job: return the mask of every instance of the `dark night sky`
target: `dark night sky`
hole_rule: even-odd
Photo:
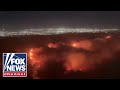
[[[5,28],[7,30],[13,30],[33,28],[38,28],[55,27],[73,27],[80,28],[78,27],[87,28],[97,28],[101,27],[108,28],[120,28],[119,24],[120,22],[120,11],[0,11],[0,29]]]

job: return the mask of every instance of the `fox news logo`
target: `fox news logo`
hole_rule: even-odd
[[[25,53],[3,53],[3,77],[27,77],[27,54]]]

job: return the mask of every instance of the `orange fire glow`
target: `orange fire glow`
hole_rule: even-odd
[[[71,45],[72,47],[77,48],[81,48],[87,50],[91,50],[92,48],[92,42],[88,40],[82,40],[84,41],[72,42]]]
[[[113,36],[109,35],[105,37],[107,38],[105,39],[108,39],[113,38],[111,37]]]
[[[37,76],[37,71],[43,64],[43,59],[45,58],[41,57],[42,56],[37,54],[37,53],[42,51],[42,48],[33,48],[29,50],[29,57],[27,57],[31,60],[29,61],[32,67],[34,67],[33,70],[34,68],[33,73],[33,75],[31,75],[35,78],[39,78]]]
[[[58,44],[53,43],[49,43],[48,46],[50,48],[58,48]]]
[[[73,53],[69,55],[68,55],[67,59],[65,63],[65,67],[67,71],[73,70],[76,71],[85,71],[89,69],[88,66],[87,62],[87,58],[86,58],[85,54],[81,53]]]
[[[72,45],[74,48],[80,48],[80,44],[76,42],[73,42]]]
[[[32,55],[33,57],[33,52],[32,48],[29,52],[30,59],[32,60],[33,59]]]

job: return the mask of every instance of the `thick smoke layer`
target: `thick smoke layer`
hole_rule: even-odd
[[[14,52],[27,52],[28,56],[28,78],[38,79],[49,78],[115,78],[116,75],[117,77],[118,78],[120,78],[120,76],[118,76],[117,75],[120,75],[120,72],[116,71],[116,65],[118,69],[120,69],[119,64],[120,66],[119,58],[120,60],[120,44],[119,40],[120,40],[119,34],[113,33],[102,33],[94,34],[88,33],[90,34],[69,34],[45,36],[27,36],[6,38],[2,38],[1,41],[3,40],[3,44],[1,44],[2,49],[1,52],[11,52],[11,48],[14,47]],[[5,44],[9,42],[10,42],[14,43],[10,46],[9,46]],[[18,45],[16,43],[18,39],[19,41]],[[9,47],[8,50],[4,48]],[[20,45],[19,43],[22,43],[24,44]],[[110,71],[111,67],[112,69],[110,73]]]
[[[115,32],[115,31],[119,32],[119,29],[114,28],[106,29],[97,29],[83,28],[40,28],[38,29],[27,29],[16,31],[2,30],[0,30],[0,36],[4,37],[8,36],[12,36],[25,35],[54,35],[58,34],[71,33],[89,33],[104,32]]]

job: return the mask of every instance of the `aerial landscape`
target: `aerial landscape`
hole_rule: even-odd
[[[21,12],[15,11],[2,12],[1,10],[0,15],[0,43],[0,78],[2,78],[2,53],[27,53],[27,77],[22,79],[119,79],[120,77],[120,25],[119,27],[120,19],[119,17],[120,13],[119,11],[114,12],[110,11],[56,11],[33,11],[35,12],[29,11],[19,11]]]

